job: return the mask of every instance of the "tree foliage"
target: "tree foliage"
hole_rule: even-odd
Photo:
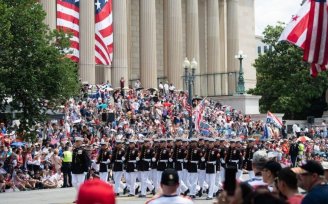
[[[69,36],[59,32],[49,30],[47,26],[43,23],[46,14],[43,10],[41,5],[34,0],[0,0],[0,101],[3,101],[0,105],[3,110],[9,106],[14,110],[20,112],[19,118],[23,128],[27,129],[36,123],[45,120],[45,110],[55,107],[66,99],[75,95],[78,93],[79,85],[76,64],[65,57],[65,50],[69,45]]]
[[[302,60],[303,51],[297,47],[286,42],[277,42],[284,28],[284,24],[279,23],[275,26],[269,26],[265,29],[263,43],[273,47],[269,51],[259,56],[254,65],[257,71],[257,84],[256,88],[250,90],[249,93],[263,96],[260,100],[260,111],[264,113],[269,110],[273,112],[285,113],[290,119],[294,119],[307,109],[310,108],[313,102],[322,97],[328,85],[327,72],[320,73],[318,77],[314,78],[310,76],[309,68],[309,64]]]

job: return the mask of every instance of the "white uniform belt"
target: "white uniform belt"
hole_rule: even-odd
[[[176,160],[179,162],[183,162],[185,160],[181,159]]]
[[[168,160],[159,160],[159,162],[168,162]]]
[[[136,160],[129,160],[131,161],[127,161],[130,163],[136,163]]]
[[[228,162],[233,162],[236,163],[240,161],[238,160],[231,160]]]
[[[253,159],[249,159],[249,161],[253,161]]]
[[[211,164],[215,164],[217,162],[215,161],[209,161],[206,163]]]
[[[189,161],[192,163],[198,163],[198,161]]]
[[[121,160],[115,160],[115,162],[124,162]]]
[[[150,159],[142,159],[145,161],[150,162],[152,160]]]

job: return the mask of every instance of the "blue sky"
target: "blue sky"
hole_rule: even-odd
[[[256,20],[255,33],[260,36],[264,29],[267,25],[275,25],[277,21],[281,21],[287,23],[290,21],[292,15],[297,13],[300,7],[302,0],[255,0],[255,22]]]

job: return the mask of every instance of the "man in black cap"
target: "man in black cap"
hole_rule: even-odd
[[[292,170],[297,174],[298,174],[298,186],[304,189],[308,192],[306,196],[304,198],[302,202],[302,204],[318,204],[327,203],[328,197],[328,185],[324,178],[324,170],[322,166],[319,162],[313,160],[309,160],[304,164],[300,167],[293,168]]]
[[[99,164],[99,176],[102,181],[107,182],[108,176],[108,165],[110,162],[110,151],[108,150],[107,143],[105,142],[101,142],[101,148],[98,155],[97,162],[95,163]]]
[[[167,169],[162,173],[161,178],[161,180],[160,185],[162,190],[162,194],[158,197],[152,199],[146,202],[146,204],[163,204],[172,203],[187,204],[193,204],[193,201],[187,198],[180,196],[177,194],[177,190],[179,186],[179,177],[177,171],[173,169]]]

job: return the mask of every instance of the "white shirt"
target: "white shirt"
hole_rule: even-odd
[[[174,195],[176,196],[161,196],[157,198],[154,198],[146,202],[146,204],[165,204],[169,203],[176,204],[193,204],[193,202],[192,200],[185,197]]]

